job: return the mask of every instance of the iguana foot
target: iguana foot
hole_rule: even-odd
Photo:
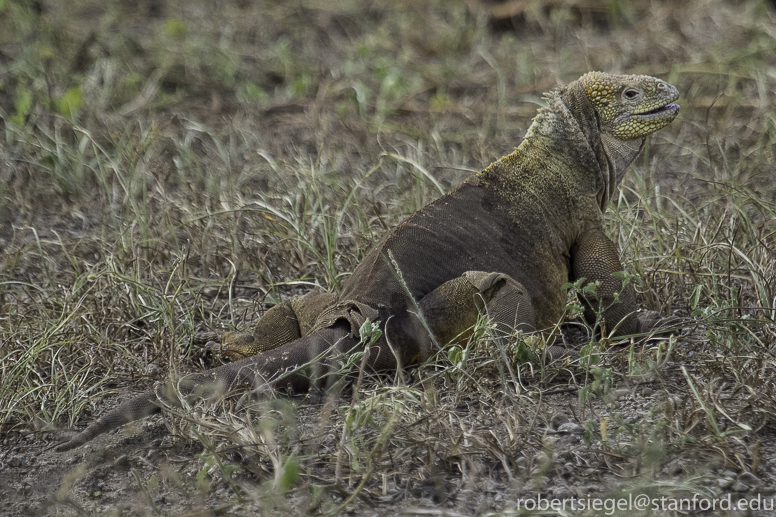
[[[208,341],[205,345],[205,350],[211,351],[224,358],[230,361],[235,361],[256,355],[257,351],[254,335],[246,333],[228,332],[223,332],[217,342],[216,340]]]
[[[649,339],[659,337],[665,337],[669,335],[677,335],[682,333],[682,328],[687,324],[688,319],[674,316],[664,317],[657,311],[645,310],[636,314],[638,333],[645,336],[640,339]]]
[[[568,347],[561,342],[559,343],[557,339],[552,345],[546,348],[546,352],[544,358],[547,364],[556,362],[557,361],[564,361],[567,359],[570,361],[576,361],[579,357],[578,351]]]
[[[197,344],[204,344],[216,340],[220,339],[220,333],[212,331],[204,331],[200,332],[195,332],[192,337],[192,341]]]

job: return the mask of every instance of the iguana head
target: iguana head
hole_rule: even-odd
[[[638,155],[644,144],[646,137],[668,125],[678,114],[680,105],[673,103],[680,95],[675,87],[659,79],[643,75],[616,75],[597,72],[589,72],[559,91],[561,100],[574,117],[594,153],[600,167],[601,180],[598,198],[601,210],[605,211],[616,187],[622,179],[628,167]]]
[[[600,210],[604,211],[628,168],[643,147],[646,137],[668,125],[678,114],[679,106],[673,102],[680,96],[675,87],[657,78],[641,75],[616,75],[597,72],[590,72],[565,86],[546,94],[547,106],[539,110],[518,149],[519,155],[528,160],[538,160],[540,155],[551,161],[563,161],[568,163],[555,168],[567,176],[576,176],[569,183],[576,182],[578,193],[594,187]],[[566,165],[573,162],[576,166]]]
[[[621,141],[642,139],[668,125],[679,113],[679,105],[674,103],[680,94],[675,87],[659,79],[642,75],[614,75],[597,72],[591,72],[582,76],[579,80],[587,97],[596,111],[601,133],[608,134]]]

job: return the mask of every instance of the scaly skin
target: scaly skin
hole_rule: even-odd
[[[636,308],[632,291],[611,275],[623,270],[616,247],[603,233],[602,215],[625,172],[641,150],[647,136],[669,124],[678,113],[676,88],[650,76],[622,76],[593,72],[546,96],[547,106],[539,111],[518,149],[473,176],[450,193],[424,207],[394,229],[367,255],[345,284],[340,295],[314,292],[268,310],[251,335],[226,334],[222,348],[228,357],[241,359],[214,369],[186,376],[176,386],[184,397],[196,397],[246,388],[275,387],[302,393],[314,385],[324,389],[349,354],[363,349],[358,330],[367,319],[379,322],[382,337],[371,346],[366,365],[373,370],[397,368],[423,361],[440,345],[452,340],[465,341],[481,310],[488,312],[500,335],[551,327],[561,318],[567,297],[561,285],[581,278],[599,282],[598,299],[590,300],[587,316],[593,318],[596,306],[607,307],[602,313],[607,327],[624,336],[650,330],[633,314]],[[169,384],[118,405],[57,450],[65,451],[83,444],[101,433],[160,410],[161,405],[178,403],[177,393]]]

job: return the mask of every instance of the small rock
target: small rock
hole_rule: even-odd
[[[129,465],[128,455],[122,455],[118,457],[113,461],[113,467],[125,467]]]
[[[19,456],[14,456],[9,459],[8,464],[11,467],[21,467],[23,463],[23,457]]]
[[[724,477],[729,478],[735,478],[737,477],[737,473],[735,471],[729,470],[727,470],[722,473],[723,478]]]
[[[551,428],[558,429],[562,425],[569,421],[568,416],[562,413],[556,413],[551,419]]]
[[[599,494],[602,490],[602,487],[599,486],[594,484],[592,484],[583,487],[582,486],[580,490],[582,494],[582,495],[586,496],[591,495],[595,495]]]
[[[731,489],[736,492],[745,492],[749,490],[749,486],[745,484],[738,481],[732,485]]]
[[[563,500],[570,499],[574,496],[572,492],[565,486],[561,486],[556,488],[553,493],[553,497],[556,499]]]
[[[654,390],[653,389],[649,387],[644,387],[646,388],[642,389],[641,394],[642,397],[649,397],[653,395],[654,394]]]
[[[552,457],[550,453],[549,456],[545,451],[541,451],[543,452],[538,453],[535,458],[538,463],[541,464],[545,464],[552,461]]]
[[[740,482],[750,485],[750,486],[760,484],[760,478],[750,472],[743,472],[738,476],[737,480]]]
[[[581,426],[576,423],[572,422],[566,422],[559,426],[557,430],[560,433],[578,434],[582,434],[585,430]]]
[[[669,474],[673,476],[677,476],[683,474],[684,470],[680,464],[673,464],[675,465],[669,467],[668,470]]]
[[[728,478],[721,478],[717,479],[717,484],[720,488],[724,490],[729,488],[733,485],[734,481],[734,479]]]
[[[614,390],[615,399],[620,400],[628,399],[631,394],[631,390],[626,388],[621,388]]]
[[[531,489],[535,491],[545,487],[550,483],[550,478],[546,476],[539,477],[535,477],[529,481],[528,485]]]

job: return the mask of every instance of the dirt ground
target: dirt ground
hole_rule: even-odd
[[[559,393],[546,395],[531,408],[530,418],[539,421],[527,432],[520,428],[522,443],[508,460],[489,455],[463,453],[433,460],[430,467],[403,457],[401,448],[396,448],[396,463],[382,477],[371,481],[358,499],[339,512],[333,502],[341,502],[354,487],[355,480],[342,487],[325,481],[331,471],[325,460],[337,449],[337,421],[323,421],[327,408],[320,400],[295,400],[294,416],[299,427],[296,449],[321,458],[307,465],[306,475],[321,482],[322,500],[315,500],[307,489],[289,490],[280,496],[266,481],[272,470],[271,462],[232,445],[221,449],[222,455],[239,468],[226,479],[200,442],[185,438],[172,438],[163,417],[156,416],[100,437],[73,452],[56,453],[44,444],[54,435],[33,433],[6,440],[0,492],[6,504],[4,515],[69,515],[92,514],[127,515],[272,515],[286,513],[338,513],[344,515],[530,515],[531,501],[574,501],[577,515],[629,515],[612,505],[646,495],[655,510],[629,514],[662,515],[770,515],[776,492],[775,448],[767,441],[768,432],[760,432],[762,465],[757,475],[723,459],[711,445],[687,455],[674,451],[651,451],[655,457],[621,454],[609,448],[586,444],[585,430],[579,422],[577,391],[554,387]],[[680,406],[685,393],[672,385],[682,381],[677,363],[665,364],[666,377],[617,388],[608,403],[593,403],[594,412],[638,425],[653,421],[655,407]],[[490,432],[496,441],[504,430],[500,414],[524,409],[495,395],[470,399],[449,411],[470,428],[468,433],[475,441]],[[747,457],[746,443],[724,452],[734,458]],[[749,504],[755,511],[733,511],[736,504]],[[598,500],[601,508],[583,509]],[[329,404],[343,404],[342,398],[334,397]],[[701,511],[717,504],[718,511]]]

